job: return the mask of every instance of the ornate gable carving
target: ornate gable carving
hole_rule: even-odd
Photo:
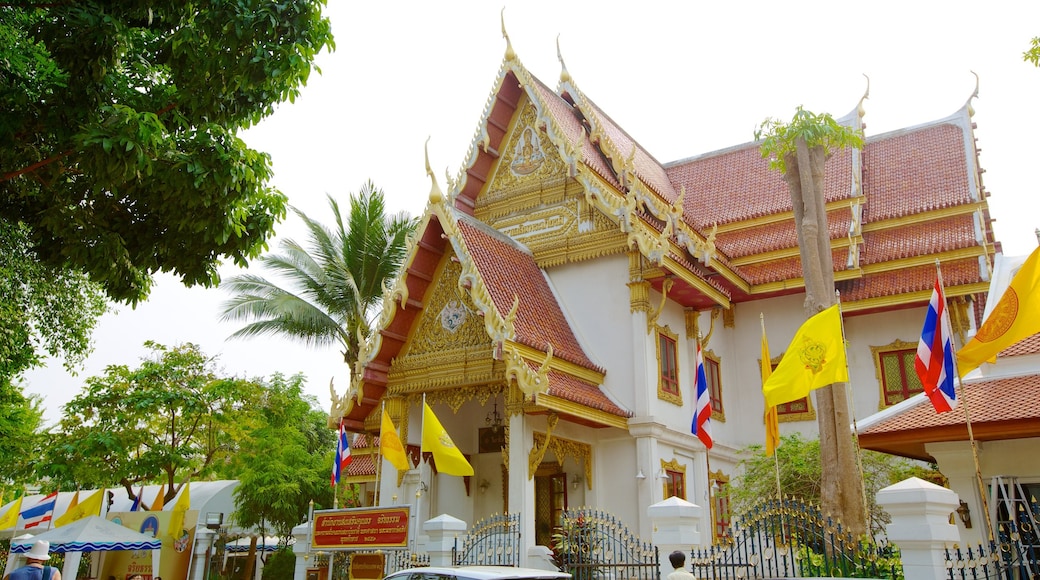
[[[529,100],[522,108],[513,125],[512,132],[499,160],[497,168],[488,188],[479,197],[478,204],[493,204],[510,199],[521,193],[542,189],[549,183],[562,182],[567,178],[568,172],[567,166],[558,153],[555,146],[541,129],[534,106]]]
[[[457,282],[462,272],[461,264],[453,260],[447,259],[431,297],[422,315],[406,354],[405,358],[426,354],[441,353],[474,347],[487,347],[490,353],[490,340],[484,328],[484,321],[478,314],[470,298],[459,290]]]

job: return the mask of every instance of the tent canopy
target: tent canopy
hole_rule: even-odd
[[[33,543],[39,540],[50,541],[50,551],[60,553],[123,550],[161,550],[162,540],[135,531],[98,516],[90,516],[64,526],[47,531],[29,539],[17,539],[12,543],[11,551],[15,553],[24,553],[29,551]]]

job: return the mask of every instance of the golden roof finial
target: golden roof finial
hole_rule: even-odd
[[[860,118],[865,117],[865,112],[864,101],[869,98],[870,82],[869,76],[864,73],[863,74],[866,80],[866,88],[864,94],[861,98],[858,104],[857,108],[857,112]]]
[[[979,94],[979,81],[980,83],[979,75],[973,71],[968,71],[975,76],[976,82],[975,88],[972,95],[969,98],[966,104],[968,111],[969,117],[973,117],[975,112],[972,103],[974,99],[978,98]]]
[[[501,22],[501,28],[503,37],[506,41],[507,44],[505,57],[507,61],[511,61],[516,58],[516,54],[511,44],[508,34],[506,30],[504,19],[504,15],[505,7],[503,6],[500,16]]]
[[[565,83],[570,82],[571,78],[563,58],[559,40],[560,36],[559,33],[556,39],[556,42],[558,59],[561,65],[560,83]]]
[[[424,146],[426,172],[431,179],[431,190],[429,196],[430,203],[440,203],[443,199],[443,195],[435,176],[431,168],[428,151],[428,143],[431,137],[428,137]]]

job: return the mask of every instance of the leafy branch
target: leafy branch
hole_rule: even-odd
[[[787,157],[795,153],[797,140],[803,139],[809,148],[822,146],[829,151],[850,147],[860,149],[863,145],[863,136],[861,131],[838,123],[829,113],[815,114],[798,105],[794,118],[788,123],[772,118],[765,119],[755,132],[755,140],[763,140],[760,148],[763,158],[770,158],[770,168],[785,173],[787,169]]]

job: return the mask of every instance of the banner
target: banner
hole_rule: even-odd
[[[170,532],[169,527],[173,513],[168,511],[113,512],[106,515],[108,519],[130,529],[160,539],[162,543],[160,562],[160,570],[156,572],[152,570],[152,552],[148,550],[140,551],[112,551],[103,553],[100,578],[114,577],[119,580],[123,580],[140,573],[144,580],[150,580],[156,576],[169,580],[183,579],[188,577],[190,559],[199,511],[191,510],[184,513],[182,528],[175,538]]]

